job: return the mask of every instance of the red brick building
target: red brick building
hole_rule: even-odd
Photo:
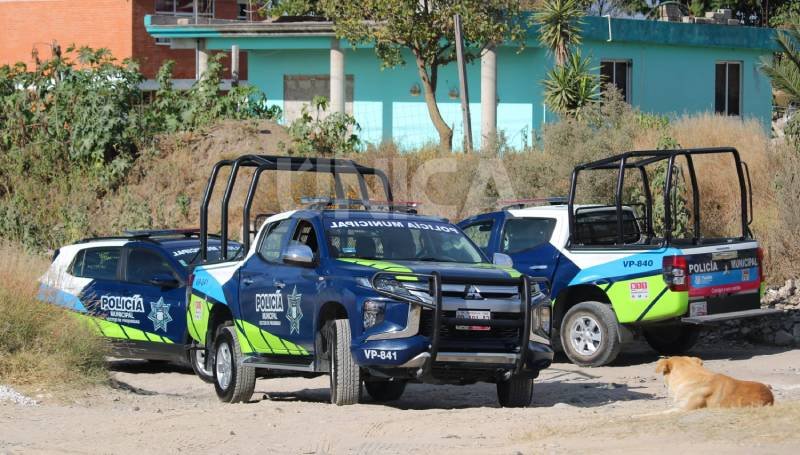
[[[33,66],[32,52],[37,51],[41,58],[50,57],[52,44],[57,43],[64,49],[71,45],[109,48],[117,59],[132,58],[139,62],[142,72],[147,79],[153,79],[158,69],[165,60],[175,60],[174,78],[178,80],[191,80],[196,78],[196,51],[192,49],[171,49],[168,40],[158,41],[147,33],[144,24],[145,15],[165,15],[185,17],[190,21],[194,20],[194,0],[0,0],[0,64],[13,64],[20,61]],[[197,17],[201,20],[208,18],[238,20],[248,20],[248,0],[197,0],[198,8]],[[240,79],[247,80],[246,55],[241,54]],[[230,78],[230,58],[223,61],[226,69],[224,78]]]

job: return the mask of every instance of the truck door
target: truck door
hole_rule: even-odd
[[[303,310],[302,302],[309,297],[303,287],[290,287],[287,278],[290,267],[282,262],[282,256],[290,237],[291,228],[296,224],[291,218],[273,223],[265,228],[266,232],[258,245],[257,253],[249,258],[240,270],[240,284],[239,305],[242,321],[236,323],[247,338],[247,344],[243,345],[244,350],[266,356],[280,357],[306,355],[313,351],[313,336],[307,344],[305,337],[310,330],[307,326],[314,313],[309,312],[307,317]]]
[[[105,319],[113,318],[110,310],[111,306],[107,303],[111,300],[109,299],[121,294],[122,290],[119,285],[118,278],[122,248],[118,246],[89,248],[78,252],[69,270],[69,274],[75,277],[88,279],[92,281],[83,289],[78,297],[84,307],[89,314]]]
[[[131,313],[138,329],[146,332],[144,336],[149,342],[166,343],[162,338],[166,338],[181,349],[186,338],[186,309],[185,304],[186,292],[182,278],[173,265],[162,252],[150,247],[137,246],[125,249],[127,251],[122,284],[126,295],[134,296],[142,302],[142,311]]]
[[[320,253],[320,246],[321,239],[313,224],[308,220],[299,220],[288,244],[304,245],[309,247],[317,260],[316,264],[307,266],[291,264],[282,264],[279,269],[278,284],[283,286],[287,297],[286,319],[289,324],[289,335],[291,340],[303,346],[310,352],[313,348],[316,335],[315,328],[315,320],[317,316],[320,292],[318,288],[320,275],[317,270]]]
[[[526,218],[508,218],[503,225],[498,248],[499,252],[509,255],[513,260],[515,269],[530,276],[543,278],[552,281],[559,255],[559,251],[550,241],[556,225],[556,219],[543,217],[539,218]]]

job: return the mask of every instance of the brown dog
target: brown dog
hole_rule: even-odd
[[[723,408],[773,405],[774,397],[768,386],[758,382],[738,380],[728,376],[711,372],[704,368],[702,360],[695,357],[678,356],[659,359],[656,365],[656,373],[662,373],[672,396],[677,407],[684,410],[691,410],[703,408]]]

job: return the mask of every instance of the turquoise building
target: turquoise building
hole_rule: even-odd
[[[245,22],[209,20],[196,24],[170,17],[149,16],[145,19],[147,31],[156,39],[169,40],[174,48],[197,48],[201,67],[206,51],[231,50],[234,45],[247,54],[249,81],[264,91],[271,102],[284,109],[287,121],[297,116],[302,106],[318,94],[330,97],[332,109],[352,113],[361,127],[360,137],[369,143],[393,140],[406,149],[439,140],[429,116],[413,59],[404,67],[382,69],[371,47],[353,47],[334,38],[330,22]],[[621,90],[628,102],[646,112],[676,116],[707,111],[758,119],[769,131],[772,107],[772,94],[769,80],[759,69],[760,62],[775,52],[774,31],[766,28],[587,17],[583,29],[582,55],[592,57],[594,66]],[[544,108],[542,80],[553,61],[538,44],[536,28],[529,30],[527,45],[520,53],[517,44],[508,43],[467,67],[473,142],[480,145],[482,136],[501,132],[512,147],[525,147],[545,123],[556,118]],[[454,146],[458,149],[463,129],[456,64],[441,69],[436,97],[443,117],[454,129]]]

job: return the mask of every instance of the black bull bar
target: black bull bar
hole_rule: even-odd
[[[425,364],[420,376],[427,376],[436,362],[441,338],[441,326],[473,326],[477,325],[495,328],[521,328],[519,339],[519,355],[512,370],[515,375],[521,373],[525,367],[531,329],[531,282],[548,287],[548,279],[532,277],[522,274],[520,278],[502,278],[443,276],[438,272],[433,272],[429,274],[388,272],[377,272],[372,279],[373,288],[381,294],[429,309],[433,311],[433,327],[430,335],[429,350],[430,359]],[[520,320],[491,319],[478,321],[474,319],[444,316],[442,305],[442,283],[455,283],[459,284],[468,283],[472,285],[512,285],[518,287],[520,299]],[[388,278],[396,281],[398,277],[428,278],[431,301],[426,301],[420,298],[381,290],[374,285],[379,278]]]

